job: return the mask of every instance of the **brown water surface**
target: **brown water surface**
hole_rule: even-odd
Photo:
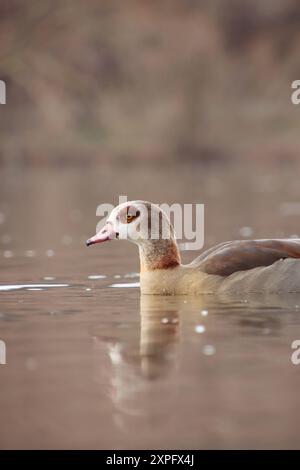
[[[138,286],[138,256],[135,247],[125,242],[113,242],[87,249],[84,240],[94,234],[97,219],[95,213],[97,205],[103,202],[117,203],[118,194],[127,194],[129,199],[148,199],[154,202],[205,202],[205,233],[206,247],[221,241],[250,235],[259,238],[297,235],[299,227],[299,184],[288,170],[275,174],[234,169],[213,170],[200,168],[192,172],[183,166],[180,171],[171,168],[82,170],[5,171],[0,177],[0,338],[6,342],[7,365],[0,365],[0,448],[104,448],[115,449],[138,448],[299,448],[300,368],[291,363],[291,342],[300,338],[300,297],[294,294],[261,296],[237,294],[233,297],[200,296],[196,298],[184,297],[140,297]],[[184,261],[192,259],[197,253],[183,253]]]

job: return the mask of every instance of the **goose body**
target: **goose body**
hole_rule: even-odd
[[[274,239],[233,241],[223,243],[205,251],[189,264],[183,266],[173,228],[166,214],[157,206],[151,203],[143,201],[131,201],[119,205],[111,213],[103,229],[87,241],[87,246],[114,239],[126,239],[138,245],[140,257],[140,277],[141,293],[157,295],[194,295],[210,293],[243,292],[300,292],[300,239]]]
[[[278,293],[291,292],[300,292],[300,259],[284,259],[276,262],[269,266],[262,266],[243,271],[238,271],[228,276],[223,276],[215,274],[208,274],[202,271],[199,267],[188,265],[183,265],[172,270],[150,271],[142,273],[140,277],[141,287],[141,293],[146,294],[169,295],[194,295],[218,293],[228,293],[239,292],[243,293],[260,292]]]

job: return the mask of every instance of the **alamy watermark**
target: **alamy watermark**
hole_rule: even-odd
[[[165,203],[156,205],[171,221],[174,228],[175,236],[181,250],[199,250],[203,248],[204,244],[204,204],[184,204],[174,203],[171,205]],[[138,239],[143,233],[143,238],[154,239],[154,240],[159,238],[166,239],[170,238],[170,225],[160,221],[161,213],[152,209],[149,217],[149,207],[141,202],[138,202],[139,219],[137,224],[129,224],[124,221],[120,238],[130,238],[131,240]],[[102,217],[98,223],[96,229],[97,233],[101,231],[105,225],[108,217],[116,206],[108,203],[104,203],[97,206],[96,215]],[[119,205],[129,202],[127,196],[119,196]],[[134,207],[128,206],[130,210],[134,211]],[[134,219],[136,214],[131,214]],[[122,220],[120,220],[119,224],[122,224]]]
[[[0,80],[0,104],[6,104],[6,85],[4,81],[2,80]]]
[[[296,80],[292,82],[291,88],[294,90],[291,95],[291,100],[294,105],[299,105],[300,103],[300,80]]]
[[[291,362],[295,365],[299,365],[300,363],[300,340],[294,340],[291,345],[291,348],[295,350],[292,354],[291,357]]]
[[[5,365],[6,363],[6,343],[2,340],[0,340],[0,365]]]

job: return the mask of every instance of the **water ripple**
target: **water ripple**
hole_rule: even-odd
[[[15,284],[11,285],[0,285],[0,291],[10,291],[26,289],[30,290],[35,289],[45,289],[52,288],[67,287],[71,286],[68,284]]]

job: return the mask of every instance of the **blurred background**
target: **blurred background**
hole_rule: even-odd
[[[256,164],[287,165],[299,160],[299,138],[300,110],[291,104],[291,82],[300,77],[299,49],[300,43],[300,6],[298,0],[183,0],[132,0],[125,2],[114,0],[54,0],[2,0],[0,7],[0,78],[7,83],[7,105],[1,107],[0,124],[0,166],[50,165],[79,166],[109,164],[184,164],[223,165],[249,160]]]
[[[125,2],[114,0],[54,0],[2,0],[0,7],[0,78],[7,84],[7,104],[0,107],[0,210],[2,214],[4,245],[9,239],[27,249],[31,245],[53,248],[76,232],[76,243],[81,244],[96,229],[96,206],[104,202],[117,204],[119,194],[125,194],[130,199],[146,199],[156,202],[206,203],[206,245],[225,239],[255,236],[269,237],[297,235],[300,210],[298,182],[300,108],[291,103],[291,83],[300,77],[299,49],[300,45],[300,6],[298,0],[210,0],[132,0]]]

